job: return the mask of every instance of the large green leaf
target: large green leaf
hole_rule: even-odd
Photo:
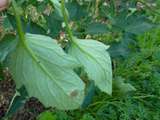
[[[21,45],[19,44],[13,53],[9,57],[7,62],[12,74],[17,86],[17,88],[19,88],[23,85],[24,85],[30,97],[32,97],[32,96],[37,98],[47,107],[51,106],[60,109],[76,109],[82,104],[84,96],[84,85],[80,78],[74,73],[73,68],[77,67],[77,61],[65,53],[61,48],[56,42],[56,41],[48,37],[40,35],[28,34],[26,36],[26,40],[25,45]]]
[[[112,73],[111,60],[109,55],[107,51],[108,47],[102,43],[94,40],[81,40],[75,39],[75,42],[71,44],[71,45],[68,51],[70,55],[74,56],[84,67],[86,72],[87,72],[88,76],[90,80],[94,80],[96,86],[97,86],[103,91],[109,94],[113,93],[112,92]]]

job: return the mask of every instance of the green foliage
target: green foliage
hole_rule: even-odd
[[[0,81],[3,80],[3,76],[2,69],[2,65],[0,63]]]
[[[47,107],[51,106],[56,107],[60,109],[74,109],[80,106],[83,100],[84,92],[84,85],[80,78],[73,72],[73,68],[74,68],[78,65],[76,61],[66,54],[64,52],[56,42],[56,41],[48,37],[40,35],[27,34],[26,36],[26,40],[24,45],[20,44],[18,44],[16,48],[11,54],[8,59],[7,63],[10,69],[17,86],[18,89],[24,85],[25,86],[30,97],[34,97],[33,96],[37,98]]]
[[[16,23],[14,13],[11,7],[6,13],[5,21],[2,25],[4,33],[0,42],[0,59],[2,63],[8,63],[11,72],[18,88],[24,85],[30,97],[35,96],[47,107],[51,106],[58,108],[42,113],[37,119],[78,120],[129,120],[133,119],[146,120],[159,120],[160,116],[160,89],[160,48],[159,50],[160,42],[159,36],[160,36],[159,22],[160,18],[159,9],[160,1],[138,0],[112,0],[108,1],[104,0],[70,0],[66,1],[64,11],[61,11],[61,6],[59,0],[45,0],[41,1],[29,0],[21,0],[17,2],[25,38],[24,45],[18,34],[15,36]],[[65,111],[61,111],[56,109],[78,109],[79,110]],[[18,109],[13,106],[11,111]],[[69,19],[64,21],[63,16]],[[112,60],[112,65],[109,55],[110,53]],[[111,96],[104,93],[113,94]],[[65,33],[64,28],[67,28]],[[63,15],[65,11],[66,16]],[[15,100],[22,98],[16,98]],[[113,82],[112,80],[113,73]]]
[[[15,39],[15,36],[11,35],[8,35],[4,37],[1,42],[0,47],[0,52],[1,50],[0,55],[0,61],[1,63],[5,60],[7,56],[15,47],[17,43]]]
[[[92,116],[88,114],[84,114],[83,118],[79,120],[95,120]]]
[[[123,78],[119,77],[115,78],[115,79],[113,83],[114,89],[116,90],[117,89],[118,94],[120,94],[124,95],[129,92],[131,91],[135,91],[136,90],[131,84],[127,83],[125,83]]]
[[[71,46],[68,51],[68,53],[76,58],[78,62],[82,64],[84,68],[84,69],[87,73],[90,80],[94,80],[96,86],[106,93],[111,94],[112,92],[112,82],[111,61],[109,55],[107,52],[108,46],[105,45],[97,41],[93,40],[81,40],[74,38],[75,42],[71,44]]]
[[[37,120],[57,120],[56,116],[51,113],[52,112],[47,111],[45,112],[44,112],[39,115]]]
[[[6,116],[11,116],[16,113],[19,109],[20,108],[24,105],[27,99],[28,95],[26,90],[24,86],[22,87],[21,88],[17,90],[12,99],[9,106],[7,111]]]
[[[98,34],[103,34],[108,32],[109,31],[106,25],[107,24],[96,23],[92,23],[88,25],[86,31],[86,33],[91,35]]]

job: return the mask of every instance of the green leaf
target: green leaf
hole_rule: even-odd
[[[88,107],[88,106],[92,101],[95,94],[95,86],[93,81],[90,81],[90,82],[87,88],[86,89],[86,94],[85,98],[81,107],[84,109],[84,108]]]
[[[0,62],[3,62],[6,58],[9,53],[16,47],[17,41],[15,40],[15,36],[11,35],[6,35],[2,40],[1,42],[0,40]]]
[[[130,84],[131,83],[127,83],[123,82],[126,80],[121,77],[117,77],[114,82],[114,86],[116,90],[117,89],[119,93],[124,94],[128,93],[126,92],[136,91],[135,87]]]
[[[54,112],[56,112],[55,115],[56,113],[57,120],[72,120],[72,116],[71,118],[67,113],[68,112],[58,110]]]
[[[4,79],[3,75],[2,64],[0,62],[0,81]]]
[[[50,32],[49,33],[50,36],[54,38],[57,37],[62,29],[62,21],[58,20],[57,21],[57,16],[53,13],[52,13],[48,16],[46,16],[47,26]]]
[[[80,78],[79,78],[72,69],[78,66],[77,61],[65,53],[57,43],[57,42],[49,37],[40,35],[28,34],[27,33],[26,38],[25,45],[23,45],[19,44],[12,54],[10,56],[7,62],[12,74],[17,86],[17,88],[19,88],[23,85],[24,85],[30,97],[35,97],[37,98],[47,107],[51,106],[60,109],[76,109],[82,104],[84,96],[84,85]]]
[[[129,57],[128,56],[131,52],[130,48],[129,47],[129,46],[134,45],[135,45],[134,37],[130,34],[129,33],[125,33],[122,38],[119,42],[113,43],[112,44],[108,51],[109,51],[110,54],[112,58],[118,58],[118,59],[122,57],[123,58]]]
[[[87,16],[89,16],[87,10],[86,12],[87,6],[80,5],[77,1],[70,1],[66,3],[66,7],[68,11],[70,18],[71,21],[78,21],[86,17]]]
[[[3,24],[3,29],[4,27],[5,31],[9,31],[13,29],[11,24],[7,16],[6,18],[5,16]]]
[[[24,105],[26,101],[28,96],[26,91],[24,87],[25,86],[22,87],[18,90],[16,92],[14,96],[13,96],[7,111],[6,113],[6,117],[7,115],[8,117],[14,114]]]
[[[100,42],[93,40],[85,40],[75,39],[75,43],[72,43],[69,49],[69,54],[76,58],[83,66],[88,75],[89,79],[94,81],[96,86],[98,86],[102,91],[107,93],[110,94],[112,93],[112,73],[111,60],[109,55],[107,51],[106,51],[108,48],[109,47]]]
[[[113,24],[113,25],[115,28],[116,29],[118,28],[122,30],[120,31],[123,31],[131,33],[135,35],[139,35],[152,29],[156,26],[147,19],[149,18],[147,18],[143,15],[139,15],[133,14],[129,16],[128,17],[128,13],[125,9],[125,11],[121,11],[119,15],[115,17],[111,20]]]
[[[55,13],[59,19],[63,19],[63,16],[61,10],[61,5],[59,1],[60,0],[50,0],[53,4],[55,8]],[[66,10],[67,15],[68,13],[67,8]]]
[[[49,111],[45,111],[47,112],[44,112],[39,115],[37,120],[57,120],[57,119],[56,115],[54,115]]]
[[[144,21],[144,22],[138,24],[138,23],[133,24],[126,27],[125,31],[138,35],[150,30],[151,29],[153,28],[153,25]]]
[[[91,23],[91,25],[90,23],[86,29],[86,33],[89,34],[93,34],[91,35],[96,34],[104,34],[108,32],[109,31],[106,24],[96,23]]]
[[[82,118],[79,120],[96,120],[89,114],[84,114]]]

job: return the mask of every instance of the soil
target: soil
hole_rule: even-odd
[[[1,119],[5,116],[5,112],[6,113],[13,96],[14,96],[15,92],[15,88],[16,88],[14,81],[13,81],[11,76],[6,70],[4,71],[3,72],[4,76],[4,80],[0,81],[0,119]],[[34,98],[30,98],[25,104],[25,105],[20,108],[9,120],[36,120],[36,118],[39,114],[45,110],[45,108],[38,100]]]
[[[32,98],[30,99],[25,103],[24,107],[23,107],[19,110],[18,111],[14,116],[13,114],[13,118],[12,116],[11,120],[36,120],[37,116],[46,109],[44,107],[37,99],[33,98]]]

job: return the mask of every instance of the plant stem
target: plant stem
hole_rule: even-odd
[[[21,21],[20,16],[17,9],[17,5],[15,1],[16,0],[13,0],[12,3],[14,13],[16,20],[17,31],[21,42],[23,44],[25,44],[25,37],[22,27],[22,25]]]
[[[96,0],[96,4],[95,9],[96,7],[95,12],[95,17],[96,19],[99,15],[99,8],[100,0]]]
[[[65,0],[61,0],[61,9],[64,20],[66,26],[66,30],[69,36],[70,40],[70,42],[75,43],[75,40],[74,40],[72,32],[68,22],[68,16],[66,12],[65,4]]]

